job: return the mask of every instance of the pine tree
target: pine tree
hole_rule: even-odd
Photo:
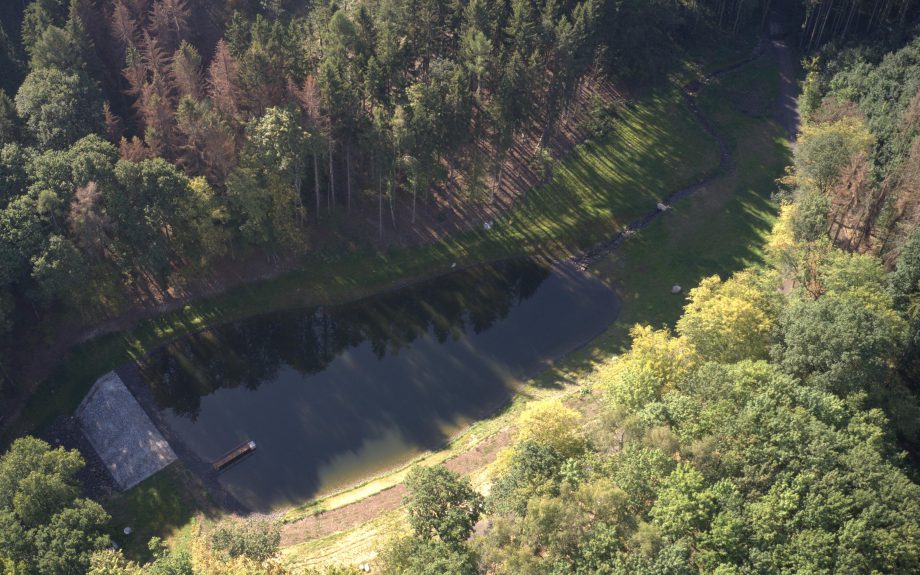
[[[240,95],[238,82],[239,64],[230,52],[227,44],[222,38],[217,44],[214,57],[209,68],[208,86],[211,98],[218,110],[228,119],[235,120],[240,116]]]

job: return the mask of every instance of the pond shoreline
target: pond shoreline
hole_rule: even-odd
[[[432,315],[419,318],[422,323],[418,324],[423,331],[403,342],[403,346],[396,348],[400,351],[382,356],[377,361],[389,355],[388,364],[402,365],[409,361],[414,367],[409,372],[394,372],[397,377],[410,375],[416,369],[423,369],[419,385],[423,380],[425,385],[431,387],[426,393],[433,393],[440,398],[445,392],[449,398],[456,390],[451,391],[456,383],[449,383],[450,361],[459,361],[463,356],[456,357],[449,355],[443,358],[438,354],[451,352],[441,351],[441,346],[448,345],[446,349],[453,349],[454,342],[463,342],[461,348],[465,349],[467,345],[482,347],[485,341],[495,341],[496,333],[507,333],[508,330],[518,330],[536,317],[545,316],[544,323],[567,308],[565,302],[574,298],[572,305],[577,301],[577,307],[570,308],[573,313],[580,309],[579,313],[583,316],[596,306],[588,302],[594,302],[599,296],[614,303],[608,310],[594,314],[597,319],[592,321],[604,323],[592,330],[591,323],[586,316],[584,322],[576,320],[559,333],[553,333],[551,330],[540,330],[546,335],[531,342],[525,335],[521,341],[503,348],[494,348],[496,356],[482,365],[491,365],[494,360],[500,369],[510,369],[506,380],[507,390],[500,393],[498,399],[488,400],[488,394],[497,393],[498,388],[491,383],[497,374],[491,372],[483,373],[484,379],[465,394],[468,399],[457,405],[456,415],[449,416],[447,412],[442,412],[443,400],[438,400],[437,404],[442,406],[428,405],[429,401],[419,396],[420,404],[412,403],[413,409],[421,409],[419,422],[432,418],[459,417],[461,419],[443,430],[448,434],[443,439],[438,439],[438,444],[426,444],[424,439],[419,445],[419,438],[413,434],[406,437],[405,440],[418,447],[421,451],[401,455],[393,455],[394,461],[383,468],[373,469],[369,473],[362,472],[358,478],[328,484],[323,480],[323,488],[301,501],[292,501],[275,511],[285,512],[296,507],[301,507],[319,498],[327,498],[341,492],[350,490],[404,467],[425,454],[439,451],[462,435],[476,422],[493,417],[505,409],[521,391],[525,382],[546,371],[563,358],[587,345],[601,334],[604,333],[616,319],[619,307],[614,292],[590,275],[578,269],[568,262],[552,264],[549,268],[545,262],[539,264],[529,264],[530,258],[514,258],[506,261],[511,263],[520,262],[521,265],[501,266],[496,264],[482,264],[470,267],[470,273],[461,269],[454,269],[444,277],[455,275],[454,281],[440,282],[436,279],[426,280],[402,289],[407,290],[405,294],[400,294],[399,291],[389,290],[376,295],[376,302],[367,298],[327,309],[327,306],[312,307],[293,312],[283,312],[286,316],[290,314],[291,318],[329,316],[332,321],[331,326],[335,332],[337,314],[347,314],[340,319],[347,319],[349,311],[365,309],[381,311],[388,310],[410,322],[404,327],[414,325],[414,316],[404,314],[407,310],[400,310],[399,307],[391,308],[392,302],[409,301],[414,303],[417,296],[423,308],[430,305]],[[216,502],[222,508],[231,513],[248,514],[254,509],[240,501],[230,493],[219,479],[219,474],[212,468],[209,461],[202,457],[200,444],[194,449],[187,443],[191,439],[187,435],[192,429],[183,424],[179,428],[174,427],[177,418],[170,414],[170,408],[162,404],[162,396],[159,402],[156,397],[156,393],[141,374],[140,364],[144,362],[144,358],[121,365],[116,371],[172,446],[179,458],[193,472],[214,496]],[[506,280],[512,282],[508,287],[517,286],[518,282],[534,272],[524,272],[524,276],[518,276],[516,271],[509,273],[511,270],[544,270],[540,272],[538,283],[533,288],[535,290],[521,299],[513,295],[516,292],[507,292],[513,302],[512,307],[507,309],[501,303],[493,302],[491,299],[482,299],[482,296],[472,296],[469,292],[455,290],[476,277],[489,283],[486,279],[495,276],[499,286],[505,286]],[[452,293],[465,293],[473,298],[461,308],[448,313],[460,314],[453,316],[462,323],[453,327],[445,328],[452,332],[459,326],[463,335],[448,338],[447,342],[427,351],[428,345],[434,343],[432,330],[436,325],[429,322],[440,316],[437,303],[441,298],[430,295],[431,293],[444,294],[444,302],[452,301]],[[253,320],[259,325],[259,321],[275,326],[278,333],[289,333],[297,340],[297,322],[292,323],[293,329],[290,331],[272,318],[273,313],[251,318],[241,323],[235,322],[222,327],[232,333],[237,333],[237,329],[252,330]],[[342,348],[332,349],[328,362],[315,367],[318,371],[313,371],[308,366],[303,366],[303,378],[319,377],[335,364],[339,355],[359,349],[364,344],[350,341]],[[487,321],[489,326],[480,333],[478,329],[474,330],[474,317],[477,316],[476,309],[490,317],[488,309],[478,307],[484,303],[494,308],[497,303],[498,309],[506,309]],[[261,411],[250,403],[247,412],[256,418],[240,429],[247,429],[246,433],[254,433],[253,440],[261,438],[257,436],[260,417],[264,417],[265,410],[263,402]],[[438,365],[444,365],[448,373],[435,376],[417,363],[422,356],[428,358],[427,361]],[[219,327],[205,329],[206,341],[215,338],[219,341],[224,341]],[[202,400],[213,393],[220,393],[224,386],[218,375],[213,376],[219,379],[211,381],[216,386],[210,391],[205,390]],[[302,460],[309,468],[315,465],[317,470],[326,468],[330,462],[324,458],[310,464],[311,459]],[[396,393],[401,395],[406,392],[405,380],[397,379],[392,383],[397,384],[395,390],[387,391],[387,394]],[[334,406],[339,403],[327,405],[319,395],[311,401],[310,406],[326,405],[323,410],[336,409]],[[230,347],[227,352],[232,357],[245,360],[245,350]],[[497,391],[489,392],[482,398],[488,401],[480,405],[478,398],[482,391],[474,391],[489,388]],[[282,413],[290,407],[289,401],[299,402],[303,400],[293,396],[286,401]],[[354,393],[353,384],[345,387],[344,390],[337,393]],[[309,358],[314,351],[295,352]],[[473,364],[464,363],[465,369],[480,369]],[[365,363],[357,363],[366,369],[379,369]],[[268,386],[278,385],[269,379],[261,382]],[[463,380],[465,376],[459,373],[453,380]],[[371,324],[358,330],[361,332],[368,328],[373,333]],[[359,465],[374,465],[373,459]],[[334,437],[340,436],[332,429],[328,430]],[[316,351],[325,356],[330,350]],[[522,349],[528,349],[523,356],[518,355]],[[395,329],[394,335],[401,333],[402,328]],[[543,348],[552,355],[543,356]],[[529,367],[525,367],[535,359],[537,363]],[[210,365],[210,360],[203,359],[204,365]],[[184,358],[189,350],[179,352]],[[518,362],[526,361],[520,365],[522,371],[518,371]],[[206,417],[209,409],[202,405]],[[262,512],[269,515],[278,515],[274,512]],[[233,436],[233,430],[228,430],[228,436]],[[372,436],[366,437],[362,441],[372,440]],[[167,379],[171,381],[176,375],[170,375]],[[530,311],[515,312],[518,308]],[[218,373],[222,371],[220,367],[214,367]],[[560,345],[563,349],[551,351]],[[145,357],[149,357],[158,351],[153,351]],[[194,345],[191,340],[184,346]],[[414,353],[412,350],[415,347],[421,345]],[[590,332],[583,333],[585,326]],[[218,330],[210,335],[206,332]],[[396,297],[387,299],[388,294]],[[206,432],[208,425],[201,429]],[[434,411],[428,412],[427,409],[433,408]],[[233,389],[233,383],[227,392]],[[441,387],[445,387],[443,391],[438,391]],[[415,357],[415,361],[407,358]],[[359,375],[360,371],[351,376]],[[474,285],[480,285],[474,280]],[[563,299],[558,299],[564,293]],[[288,389],[286,386],[278,389]],[[260,384],[257,389],[263,389]],[[390,416],[396,416],[394,411]],[[548,307],[562,305],[562,307]],[[258,396],[251,397],[258,400]],[[197,429],[198,424],[192,426]],[[511,341],[511,340],[499,340],[499,341]],[[465,362],[472,358],[466,358]]]
[[[600,218],[594,196],[584,191],[597,189],[597,180],[610,181],[609,175],[597,174],[589,181],[564,181],[574,196],[588,202],[592,210],[572,222],[546,221],[545,206],[539,204],[535,213],[514,211],[496,221],[495,233],[486,234],[477,228],[446,237],[434,243],[385,253],[353,253],[334,261],[319,256],[258,277],[264,281],[249,282],[200,298],[175,300],[93,329],[91,338],[71,349],[57,351],[59,361],[49,362],[47,377],[24,383],[18,395],[9,394],[5,403],[8,407],[7,417],[0,422],[0,433],[6,443],[14,436],[32,433],[53,421],[52,407],[75,403],[74,396],[86,390],[86,381],[163,342],[210,325],[256,315],[262,309],[254,299],[258,297],[272,310],[296,307],[290,303],[300,299],[341,301],[337,292],[345,293],[348,300],[363,297],[449,272],[451,264],[463,266],[500,261],[509,257],[542,256],[552,260],[565,259],[586,246],[606,239],[621,226],[614,210],[633,216],[652,195],[658,198],[657,186],[642,190],[645,172],[665,190],[675,188],[695,179],[700,164],[668,165],[669,178],[660,178],[660,161],[640,161],[638,181],[614,184],[609,197],[618,205],[604,206]],[[683,109],[678,82],[670,81],[653,89],[656,95],[639,96],[618,123],[616,135],[634,138],[648,135],[645,127],[650,118],[659,118],[673,135],[663,139],[641,140],[650,154],[654,149],[651,144],[671,146],[675,149],[703,149],[704,134]],[[604,156],[633,164],[635,156],[606,149],[612,144],[601,137],[581,145],[582,155],[576,152],[558,158],[562,168],[573,156],[575,162],[597,162],[596,151],[603,150]],[[712,57],[689,54],[675,72],[685,78],[696,74],[696,66]],[[520,221],[535,224],[534,233],[520,233]],[[724,58],[738,55],[738,47],[720,48]],[[333,280],[313,280],[313,274],[324,276],[333,273]],[[695,154],[709,166],[707,154]],[[353,279],[359,279],[369,288],[355,285]]]
[[[765,52],[763,40],[757,46],[750,57],[731,65],[712,72],[699,79],[687,83],[683,87],[684,102],[706,131],[717,143],[720,153],[720,162],[718,168],[696,183],[668,194],[663,200],[665,208],[658,204],[655,210],[629,224],[624,231],[595,245],[576,256],[551,260],[555,266],[573,262],[579,269],[586,270],[596,261],[617,247],[629,236],[647,226],[664,212],[669,203],[685,198],[714,180],[732,172],[735,167],[728,143],[709,120],[698,110],[695,98],[700,87],[710,79],[735,70],[760,58]],[[308,504],[289,507],[287,511],[297,508],[308,508],[317,502],[357,488],[406,468],[425,456],[420,455],[387,470],[364,477],[359,482],[313,497]],[[398,290],[412,284],[489,263],[472,263],[433,274],[422,280],[412,280],[391,286],[374,294],[359,298],[355,301]],[[488,419],[507,408],[519,393],[520,388],[509,398],[499,403],[477,418],[477,420]],[[570,350],[521,378],[526,381],[547,370],[558,360],[574,351]],[[447,446],[468,432],[470,426],[466,426],[446,439],[439,447],[426,452],[431,453]],[[587,345],[607,329],[605,328],[580,343],[575,349],[579,349]],[[285,510],[266,514],[275,517],[283,515]],[[511,261],[519,257],[507,257],[495,261]],[[196,468],[203,470],[205,466],[193,463]],[[224,489],[214,491],[229,496]],[[211,484],[220,487],[215,479]]]

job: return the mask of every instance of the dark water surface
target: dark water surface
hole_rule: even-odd
[[[568,267],[547,268],[529,261],[514,261],[451,273],[447,276],[343,306],[305,309],[263,316],[205,331],[170,345],[143,362],[139,369],[156,397],[168,426],[198,457],[210,462],[245,441],[255,440],[258,450],[219,475],[224,487],[251,509],[263,511],[300,502],[398,464],[418,453],[441,445],[452,433],[508,401],[516,383],[548,362],[592,338],[615,319],[618,307],[615,296],[602,282]]]

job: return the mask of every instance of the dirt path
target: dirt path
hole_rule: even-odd
[[[645,215],[627,225],[624,230],[588,249],[574,260],[579,267],[586,269],[623,243],[625,239],[649,225],[656,219],[674,202],[689,196],[719,179],[732,174],[735,170],[734,159],[728,142],[715,126],[699,109],[697,102],[699,90],[714,79],[737,70],[764,57],[775,62],[780,67],[780,88],[774,119],[786,130],[788,139],[794,143],[799,124],[799,118],[797,106],[798,87],[796,78],[798,67],[793,50],[785,37],[772,38],[765,35],[758,43],[750,57],[726,67],[714,71],[683,86],[685,104],[706,132],[715,140],[720,152],[720,162],[717,168],[698,182],[670,193],[657,205]],[[774,9],[770,18],[770,28],[777,26],[782,29],[787,26],[783,15]]]
[[[795,51],[788,44],[788,37],[771,38],[768,50],[769,55],[780,67],[780,87],[776,115],[776,119],[786,131],[789,142],[795,143],[800,121],[797,103],[799,89],[797,80],[799,65],[795,57]],[[778,21],[779,17],[774,14],[773,21]]]
[[[400,483],[357,502],[326,512],[315,515],[284,526],[282,530],[282,546],[288,546],[312,539],[322,538],[337,532],[357,527],[370,521],[381,514],[399,507],[406,492],[405,484]],[[511,427],[507,427],[480,442],[473,448],[446,461],[445,466],[455,472],[464,475],[482,468],[494,461],[499,451],[511,442],[512,434]]]
[[[596,244],[574,259],[577,266],[586,269],[617,248],[630,236],[647,227],[659,217],[674,202],[689,196],[717,180],[733,173],[735,169],[734,159],[728,142],[711,121],[699,110],[697,99],[700,89],[716,78],[739,69],[761,58],[765,51],[765,40],[761,40],[755,48],[750,57],[723,68],[714,71],[702,77],[689,82],[682,87],[684,103],[705,131],[715,142],[719,149],[720,164],[710,173],[695,183],[672,192],[667,195],[647,213],[627,225],[622,231],[607,239]]]

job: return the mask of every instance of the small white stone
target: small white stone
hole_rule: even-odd
[[[125,535],[131,535],[133,531],[133,529],[129,526],[128,526],[123,529],[124,536]]]
[[[674,285],[671,289],[671,293],[674,294],[678,294],[682,291],[682,287],[679,285]]]
[[[668,209],[668,206],[665,204],[660,202],[656,204],[658,211],[664,211]]]

